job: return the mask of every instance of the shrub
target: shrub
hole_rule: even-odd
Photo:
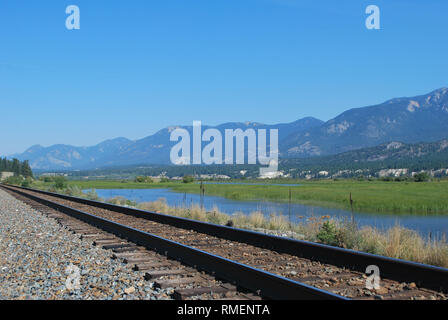
[[[21,184],[22,187],[29,188],[31,184],[31,183],[30,179],[25,179]]]
[[[107,199],[106,198],[106,202],[116,205],[124,206],[135,207],[137,206],[137,203],[135,201],[127,199],[121,196],[115,196],[115,197]]]
[[[46,183],[49,183],[53,181],[53,178],[48,176],[44,176],[43,178],[42,176],[42,180]]]
[[[6,184],[17,185],[21,185],[23,181],[24,180],[22,176],[12,176],[10,177],[9,177],[4,181]]]
[[[57,189],[63,189],[67,187],[67,182],[65,178],[61,176],[59,176],[54,178],[54,187]]]
[[[415,175],[414,176],[414,181],[417,182],[425,182],[430,180],[430,176],[425,172],[420,172],[422,173],[419,173]]]
[[[334,246],[338,246],[339,244],[339,234],[338,229],[335,224],[335,223],[329,221],[325,221],[322,225],[317,236],[317,237],[322,243]]]
[[[151,177],[141,176],[137,176],[134,180],[134,182],[139,183],[153,183],[153,181]]]
[[[340,222],[337,227],[337,233],[336,238],[339,246],[349,249],[353,249],[358,248],[363,245],[361,235],[360,237],[359,229],[356,223],[352,221],[345,220],[344,222]]]
[[[182,181],[184,182],[182,183],[191,183],[195,180],[194,179],[192,176],[186,175],[188,176],[184,176]]]
[[[97,194],[95,189],[90,189],[85,196],[86,196],[87,199],[92,200],[99,200],[99,196]]]
[[[79,187],[75,185],[70,185],[65,189],[65,193],[72,196],[76,196],[80,197],[84,196],[84,195]]]

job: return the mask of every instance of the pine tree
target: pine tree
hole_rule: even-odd
[[[0,158],[0,172],[6,171],[6,158]]]
[[[15,158],[14,158],[12,162],[12,164],[11,168],[12,172],[14,172],[15,175],[20,175],[21,173],[21,165],[19,160]]]
[[[26,160],[22,163],[21,174],[25,177],[33,177],[33,174],[31,169],[29,165],[29,161],[27,160]]]

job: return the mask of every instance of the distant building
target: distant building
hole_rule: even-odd
[[[6,180],[8,178],[14,176],[14,173],[12,172],[0,172],[0,181]]]
[[[379,175],[379,177],[398,177],[409,174],[408,173],[408,169],[404,168],[400,169],[388,169],[380,170]]]
[[[226,175],[216,174],[203,174],[199,175],[196,175],[196,178],[201,179],[221,179],[226,180],[231,179],[230,177]]]
[[[285,176],[283,171],[270,171],[272,172],[267,172],[259,176],[259,179],[271,179],[280,178]]]
[[[44,176],[51,177],[62,176],[66,177],[69,175],[66,173],[54,173],[51,172],[47,173],[42,173],[41,176],[42,176],[46,177]]]

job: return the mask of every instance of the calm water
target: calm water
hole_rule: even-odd
[[[397,224],[407,228],[416,230],[427,237],[431,232],[431,236],[435,238],[448,234],[448,216],[429,216],[377,214],[354,212],[354,218],[360,226],[369,225],[382,229],[391,227]],[[167,189],[97,189],[97,193],[101,198],[105,199],[117,196],[121,196],[137,202],[147,202],[154,201],[160,198],[165,198],[169,205],[181,207],[193,204],[200,204],[200,195],[194,194],[187,194],[174,192]],[[274,213],[281,213],[288,217],[289,213],[289,205],[285,203],[250,201],[238,201],[226,199],[222,197],[204,195],[203,203],[204,207],[209,210],[216,206],[220,211],[230,214],[237,212],[248,214],[254,211],[260,211],[267,215]],[[291,221],[296,222],[312,217],[329,216],[341,219],[351,219],[351,213],[350,211],[297,204],[291,204]]]

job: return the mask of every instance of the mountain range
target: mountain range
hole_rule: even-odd
[[[448,137],[448,88],[442,88],[425,95],[409,98],[398,98],[390,100],[378,105],[359,108],[349,110],[321,125],[308,130],[292,134],[282,142],[283,157],[307,157],[311,156],[335,154],[367,147],[375,146],[386,142],[397,141],[405,143],[430,142],[441,140]]]
[[[406,144],[399,142],[392,142],[373,147],[354,150],[334,155],[320,156],[305,158],[284,158],[279,160],[279,169],[284,177],[307,179],[316,178],[360,177],[408,176],[415,172],[425,171],[436,177],[448,176],[448,139],[428,143]],[[127,179],[136,175],[151,176],[158,176],[163,175],[171,178],[186,175],[192,175],[199,176],[205,179],[209,177],[252,178],[259,178],[259,165],[237,165],[233,166],[225,165],[195,166],[148,165],[121,166],[98,169],[73,171],[69,175],[80,177],[89,176],[106,177],[110,179]]]
[[[351,109],[326,122],[310,117],[304,118],[290,123],[269,125],[252,122],[241,123],[237,122],[227,123],[214,127],[223,133],[225,129],[279,129],[279,149],[281,158],[304,158],[337,154],[358,149],[372,147],[394,141],[405,143],[434,142],[448,138],[448,88],[441,88],[428,94],[409,98],[396,98],[374,106]],[[11,155],[21,160],[29,160],[32,169],[51,170],[70,170],[141,164],[170,164],[169,156],[171,148],[176,142],[170,142],[170,133],[177,128],[183,128],[192,133],[192,126],[175,126],[165,128],[150,136],[137,140],[122,138],[111,139],[90,147],[79,147],[68,145],[55,145],[48,147],[37,145],[31,147],[21,154]],[[203,125],[204,130],[212,127]]]
[[[303,178],[309,175],[319,176],[319,172],[325,170],[326,174],[330,175],[344,174],[348,176],[359,175],[374,175],[382,171],[393,173],[404,174],[423,170],[428,171],[441,171],[438,173],[448,174],[448,140],[444,139],[436,142],[410,144],[406,144],[399,142],[391,142],[368,148],[364,148],[333,155],[308,158],[285,158],[280,161],[280,165],[281,169],[295,177]]]

